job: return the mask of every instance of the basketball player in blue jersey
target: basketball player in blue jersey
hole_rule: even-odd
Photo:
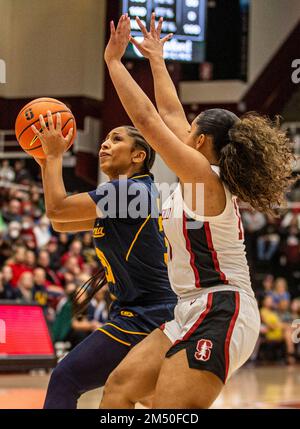
[[[180,182],[163,206],[163,225],[167,237],[169,254],[168,269],[171,286],[180,298],[174,312],[174,319],[153,332],[133,349],[110,376],[105,386],[101,408],[132,408],[135,402],[154,391],[154,408],[207,408],[213,403],[230,377],[251,355],[259,335],[260,323],[259,313],[252,289],[245,252],[243,228],[237,203],[237,197],[259,210],[274,213],[274,205],[280,204],[291,181],[293,155],[289,141],[283,132],[269,120],[256,114],[248,114],[240,119],[233,113],[223,109],[212,109],[204,111],[189,125],[163,60],[163,44],[169,37],[160,40],[161,20],[156,30],[154,15],[152,19],[150,33],[138,19],[144,38],[142,45],[131,38],[132,43],[149,59],[154,78],[156,96],[159,113],[128,72],[121,61],[130,39],[130,20],[127,15],[122,15],[117,30],[111,21],[111,37],[105,52],[105,59],[112,80],[121,101],[133,123],[179,178]],[[198,199],[203,199],[205,204],[198,206]],[[197,194],[198,183],[203,185]]]
[[[102,144],[99,154],[101,170],[108,175],[110,181],[91,192],[67,196],[62,177],[62,162],[63,154],[72,132],[65,139],[61,132],[61,119],[58,114],[55,128],[51,114],[49,111],[47,123],[41,118],[42,133],[33,128],[42,143],[46,159],[37,161],[41,166],[47,215],[51,220],[55,230],[64,232],[93,231],[96,252],[105,270],[106,277],[110,290],[116,298],[111,307],[108,321],[75,348],[60,362],[51,375],[44,407],[51,408],[71,409],[76,408],[77,401],[81,394],[104,385],[108,376],[132,348],[162,323],[173,318],[173,310],[177,300],[170,286],[167,273],[165,240],[157,207],[157,194],[150,171],[154,163],[155,153],[136,129],[129,126],[120,127],[111,131]],[[139,203],[145,209],[133,214],[131,208],[137,195],[141,197]],[[93,277],[91,287],[97,283],[97,278]],[[97,291],[97,287],[89,293],[90,297]]]

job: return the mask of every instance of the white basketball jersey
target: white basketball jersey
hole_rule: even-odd
[[[232,195],[225,185],[226,201],[226,206],[223,212],[217,216],[199,216],[192,212],[184,203],[180,183],[174,192],[165,202],[162,213],[164,230],[168,241],[168,272],[172,288],[179,297],[191,296],[199,291],[212,287],[221,290],[237,287],[253,295],[250,279],[248,264],[246,258],[244,240],[244,231],[236,197]],[[213,170],[219,175],[219,167],[212,166]]]

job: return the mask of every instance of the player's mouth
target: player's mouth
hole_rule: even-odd
[[[111,157],[111,155],[105,152],[100,152],[99,158],[101,159],[99,160],[103,160],[109,158],[107,157]]]

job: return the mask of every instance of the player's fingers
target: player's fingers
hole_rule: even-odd
[[[163,17],[160,17],[157,27],[156,32],[158,39],[160,39],[162,29],[163,21]]]
[[[48,110],[47,113],[47,119],[48,123],[49,131],[53,131],[54,130],[54,126],[52,114],[50,110]]]
[[[61,123],[62,125],[61,120],[61,114],[58,112],[56,115],[56,130],[60,132],[61,132],[62,127]]]
[[[166,43],[168,41],[173,37],[173,33],[170,34],[166,36],[162,39],[161,40],[162,44]]]
[[[131,35],[130,37],[130,42],[138,49],[140,49],[141,46],[139,42],[137,42]]]
[[[139,17],[136,17],[136,21],[139,27],[145,38],[147,38],[148,37],[148,33],[146,28],[142,22],[141,21]]]
[[[39,137],[39,138],[42,137],[42,133],[40,133],[40,132],[36,127],[35,125],[32,125],[31,128],[35,135]]]
[[[151,16],[150,27],[150,32],[152,36],[152,37],[156,37],[155,21],[155,13],[153,12]]]
[[[66,137],[65,136],[65,141],[67,145],[67,147],[70,143],[73,136],[74,130],[75,129],[71,128],[70,129]]]
[[[44,119],[43,115],[39,115],[39,119],[41,127],[43,131],[48,131],[48,129]]]
[[[116,32],[116,30],[115,26],[114,21],[111,21],[110,23],[110,27],[111,35],[114,36]]]

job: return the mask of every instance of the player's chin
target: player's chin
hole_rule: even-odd
[[[100,168],[104,173],[108,175],[111,169],[112,169],[111,160],[107,158],[100,158]]]

